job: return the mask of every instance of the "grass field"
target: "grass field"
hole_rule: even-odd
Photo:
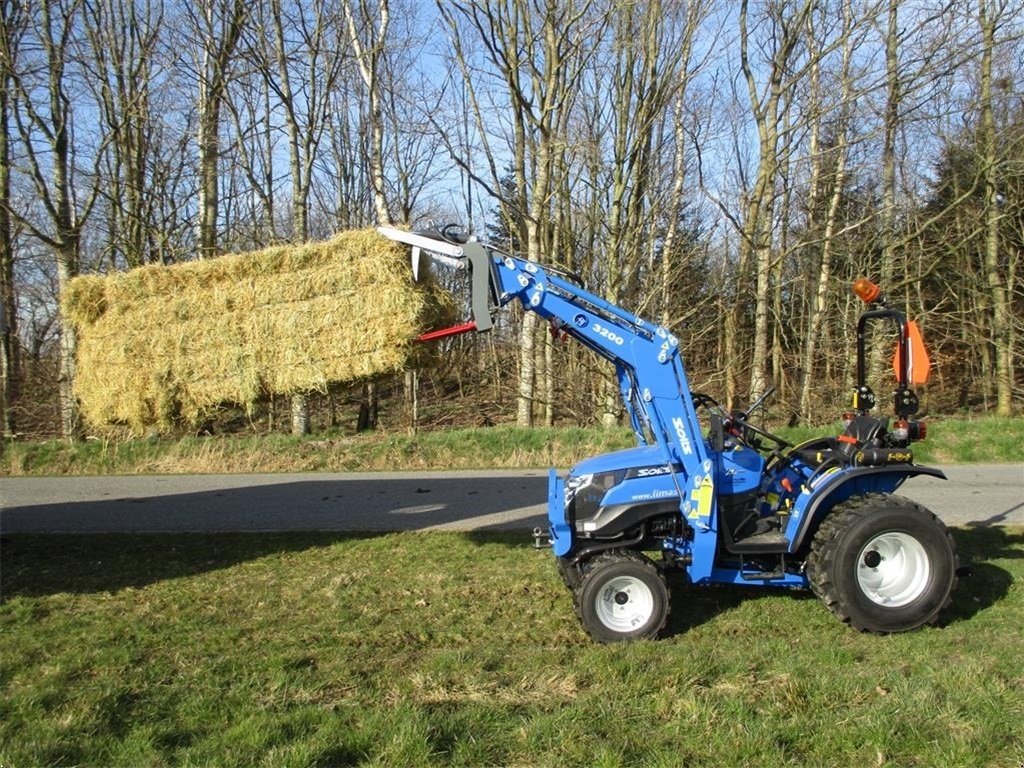
[[[961,582],[943,626],[897,636],[863,636],[840,624],[815,600],[801,593],[732,588],[694,589],[675,583],[669,637],[660,641],[608,647],[587,641],[548,554],[531,549],[525,534],[237,535],[6,537],[0,542],[3,568],[0,621],[0,765],[409,766],[453,765],[476,766],[989,766],[1015,768],[1024,760],[1024,529],[956,529],[962,562],[973,564],[975,575]]]
[[[453,469],[567,467],[584,457],[635,445],[631,430],[567,427],[529,429],[503,425],[487,428],[438,430],[411,435],[403,433],[323,434],[300,438],[280,434],[189,437],[178,440],[97,440],[74,444],[59,441],[7,444],[0,473],[15,475],[341,471],[373,471],[403,469]],[[1024,419],[983,418],[930,421],[929,438],[913,446],[918,463],[1024,462]],[[840,424],[777,431],[780,435],[794,443],[813,437],[840,433]]]

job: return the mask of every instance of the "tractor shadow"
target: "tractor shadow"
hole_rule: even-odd
[[[950,528],[951,533],[956,543],[961,569],[961,575],[950,606],[945,613],[942,626],[969,620],[979,613],[996,605],[1008,595],[1014,582],[1014,576],[997,562],[1024,559],[1024,529],[981,525],[972,525],[964,528]]]
[[[706,586],[692,586],[682,575],[672,574],[667,578],[671,592],[671,612],[662,637],[670,638],[682,635],[697,627],[753,601],[783,596],[788,600],[799,601],[812,601],[817,599],[811,592],[777,587],[763,587],[754,582],[749,585],[735,584],[725,584]]]
[[[1024,559],[1024,529],[995,526],[976,525],[949,529],[956,543],[960,564],[960,576],[949,607],[941,615],[939,626],[946,626],[970,620],[980,613],[997,605],[1007,597],[1016,579],[999,561]],[[793,600],[817,600],[812,592],[740,585],[716,585],[708,587],[695,587],[687,583],[682,574],[668,574],[672,597],[671,610],[664,637],[675,637],[714,619],[751,601],[782,595]]]
[[[540,504],[546,497],[546,477],[539,472],[534,476],[384,479],[368,476],[332,478],[282,475],[280,481],[236,487],[213,487],[195,491],[163,491],[160,484],[127,496],[108,495],[100,477],[91,499],[23,504],[0,504],[0,603],[18,595],[36,597],[54,594],[111,592],[224,569],[264,557],[327,548],[339,543],[408,531],[479,531],[501,540],[512,530],[516,542],[529,543],[528,531],[545,520]]]
[[[297,533],[179,533],[12,534],[0,537],[0,558],[3,570],[0,605],[16,597],[42,597],[59,594],[112,594],[124,589],[140,589],[153,584],[215,572],[257,559],[330,547],[337,543],[386,535],[382,532],[338,533],[301,532]]]

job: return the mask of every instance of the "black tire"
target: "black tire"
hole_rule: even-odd
[[[839,619],[862,631],[877,633],[892,633],[906,631],[937,622],[942,611],[949,605],[956,582],[958,564],[954,542],[942,522],[927,509],[905,498],[884,494],[871,494],[853,498],[836,506],[822,523],[814,538],[807,562],[807,571],[812,590]]]
[[[640,553],[625,550],[601,553],[583,567],[581,579],[574,593],[576,611],[584,628],[595,641],[609,643],[655,638],[665,626],[669,610],[669,590],[665,581],[652,561]]]
[[[582,574],[577,564],[574,564],[566,558],[556,556],[556,565],[561,579],[568,589],[575,590],[582,579]]]

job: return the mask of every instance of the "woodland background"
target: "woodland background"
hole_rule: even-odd
[[[934,366],[922,403],[927,414],[1020,412],[1024,396],[1024,8],[1013,0],[492,0],[485,2],[390,0],[0,0],[0,250],[3,306],[0,403],[7,435],[83,437],[73,393],[75,337],[60,322],[57,305],[62,287],[73,275],[217,256],[379,223],[415,226],[456,221],[502,247],[577,271],[593,291],[668,326],[679,336],[692,386],[733,405],[749,401],[775,385],[771,414],[790,423],[832,420],[849,402],[858,300],[847,289],[855,276],[868,275],[923,327]],[[555,343],[533,314],[503,313],[495,333],[450,339],[434,367],[314,393],[270,393],[258,412],[241,416],[231,408],[207,429],[307,430],[338,426],[428,426],[453,423],[614,423],[621,418],[612,372],[581,348]],[[884,407],[890,341],[877,334],[871,374]]]

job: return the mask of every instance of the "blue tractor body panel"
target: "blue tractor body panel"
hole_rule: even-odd
[[[945,480],[945,474],[936,468],[916,465],[897,467],[852,467],[824,473],[802,489],[794,501],[785,533],[790,542],[789,551],[795,553],[809,546],[810,538],[824,514],[834,506],[854,496],[872,493],[894,493],[908,478],[919,475],[927,475]]]
[[[667,474],[668,470],[663,448],[656,445],[643,445],[625,449],[583,459],[569,470],[570,476],[577,476],[637,468],[664,468]]]
[[[562,557],[566,556],[572,547],[573,539],[572,532],[565,514],[564,491],[564,481],[555,469],[549,469],[548,496],[548,508],[549,530],[552,549],[555,555]]]
[[[759,489],[765,465],[765,459],[756,450],[746,447],[737,447],[736,449],[720,453],[717,457],[715,476],[716,486],[720,495],[730,495],[753,492]]]

